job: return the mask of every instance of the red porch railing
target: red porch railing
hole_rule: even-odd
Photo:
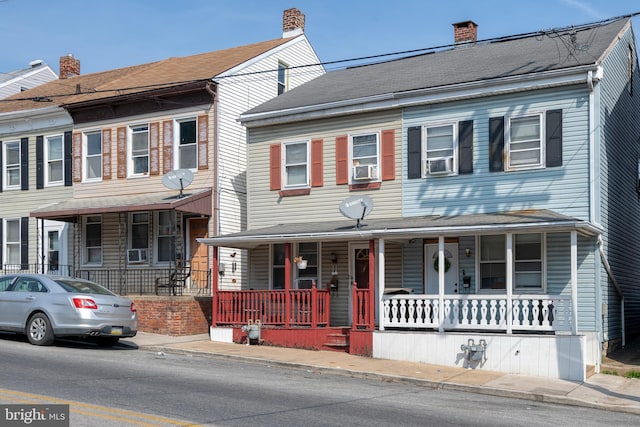
[[[361,289],[357,288],[357,284],[354,282],[352,286],[352,312],[353,314],[352,329],[371,328],[373,327],[370,310],[371,304],[370,298],[371,298],[369,289]]]
[[[330,295],[328,290],[318,290],[315,286],[311,289],[305,290],[289,290],[289,297],[287,302],[287,290],[260,290],[230,291],[224,290],[215,292],[215,317],[214,322],[216,326],[231,325],[246,325],[250,320],[255,321],[259,320],[263,325],[306,326],[311,327],[328,326],[330,318]]]

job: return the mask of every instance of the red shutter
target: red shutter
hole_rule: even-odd
[[[348,156],[348,136],[342,136],[336,137],[336,184],[339,185],[344,184],[348,184],[349,177]]]
[[[323,139],[316,139],[311,141],[311,187],[323,187]]]
[[[120,179],[126,178],[127,174],[127,132],[125,127],[121,127],[117,129],[117,178]]]
[[[389,130],[383,130],[381,137],[381,150],[382,154],[381,159],[382,170],[381,177],[382,180],[395,180],[395,132],[394,128]]]
[[[202,115],[198,117],[198,170],[208,169],[208,115]]]
[[[163,161],[163,174],[167,173],[173,169],[173,123],[171,120],[163,121],[163,143],[162,147]]]
[[[155,122],[149,124],[149,143],[150,147],[149,158],[149,175],[159,175],[160,168],[159,163],[159,123]]]
[[[103,171],[102,176],[103,180],[109,180],[112,178],[111,163],[111,155],[112,151],[111,142],[111,129],[104,129],[102,132],[102,165]]]
[[[281,190],[281,144],[272,144],[270,147],[270,190]]]
[[[73,182],[82,182],[82,133],[73,133],[72,140],[72,151],[73,167],[72,165]]]

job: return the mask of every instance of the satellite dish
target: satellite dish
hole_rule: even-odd
[[[373,208],[373,200],[368,196],[351,196],[340,203],[339,209],[342,214],[343,215],[348,218],[357,220],[357,227],[360,227],[360,221],[370,214]]]
[[[176,190],[180,190],[179,197],[183,197],[183,191],[187,186],[191,184],[194,178],[193,172],[188,169],[178,169],[167,172],[162,178],[162,182],[164,186],[170,189]]]

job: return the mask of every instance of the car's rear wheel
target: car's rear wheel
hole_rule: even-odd
[[[97,345],[101,347],[111,347],[116,345],[119,341],[119,337],[99,337],[97,340]]]
[[[27,326],[27,336],[30,343],[34,345],[39,345],[43,346],[52,344],[55,338],[50,322],[46,315],[42,313],[35,313],[29,320]]]

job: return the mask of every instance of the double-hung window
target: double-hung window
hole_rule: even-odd
[[[51,185],[62,184],[64,181],[64,171],[63,148],[63,135],[56,135],[45,138],[45,161],[46,165],[45,172],[45,180],[47,185]]]
[[[148,174],[149,170],[149,129],[148,125],[139,125],[130,127],[129,162],[129,169],[132,176],[142,176]]]
[[[103,254],[102,247],[102,217],[99,215],[90,215],[85,218],[84,231],[85,236],[84,239],[85,246],[84,251],[85,256],[84,257],[85,264],[98,265],[102,263],[102,258]]]
[[[514,236],[514,246],[515,250],[514,257],[514,283],[516,288],[529,289],[542,289],[543,273],[542,263],[543,255],[543,245],[542,234],[518,234]]]
[[[5,189],[20,188],[21,182],[21,158],[20,141],[13,141],[4,143],[4,157],[5,161],[4,166],[4,178],[5,176],[4,185]]]
[[[531,115],[510,117],[507,123],[508,128],[506,133],[507,137],[507,169],[511,170],[535,168],[544,166],[543,161],[544,157],[544,137],[542,133],[544,128],[543,123],[544,114],[535,114]]]
[[[289,142],[283,144],[283,181],[285,189],[289,188],[304,187],[309,186],[309,144],[306,140],[305,142]]]
[[[156,229],[157,231],[155,236],[157,252],[156,253],[156,261],[159,263],[168,263],[176,260],[175,235],[176,223],[175,225],[174,211],[161,211],[156,213]]]
[[[5,228],[4,233],[5,239],[4,243],[5,263],[13,265],[21,265],[21,223],[20,219],[9,219],[5,221]]]
[[[543,288],[543,281],[544,235],[539,233],[532,233],[528,234],[513,234],[513,275],[514,289],[531,290],[539,290]],[[480,290],[506,290],[506,235],[484,235],[479,237],[480,247]]]
[[[305,242],[298,245],[298,256],[306,261],[306,268],[302,269],[296,268],[297,272],[297,279],[295,283],[298,289],[311,289],[313,282],[318,280],[318,244],[314,242]]]
[[[351,177],[353,182],[372,180],[377,180],[379,176],[378,172],[380,168],[380,137],[378,132],[362,134],[351,135],[350,140],[352,167],[352,172]]]
[[[285,244],[273,244],[272,247],[271,275],[271,289],[284,289],[285,285]]]
[[[176,149],[177,153],[177,159],[176,163],[180,169],[197,169],[197,121],[194,117],[189,119],[185,119],[177,120],[177,145]]]
[[[95,132],[89,132],[85,134],[84,143],[84,148],[83,152],[86,153],[84,159],[85,180],[98,180],[102,178],[102,134],[99,130]]]
[[[278,70],[277,74],[278,82],[277,94],[280,95],[284,93],[288,88],[288,72],[289,70],[288,65],[280,61],[278,63]]]
[[[425,154],[424,175],[433,175],[450,174],[455,173],[457,168],[456,153],[457,140],[456,135],[456,125],[452,124],[444,124],[433,126],[425,126]]]
[[[144,263],[148,262],[149,230],[149,214],[146,212],[138,212],[130,214],[130,238],[129,247],[127,251],[127,262],[131,264]]]

